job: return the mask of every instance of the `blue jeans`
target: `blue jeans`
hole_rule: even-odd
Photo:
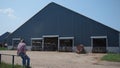
[[[23,66],[25,66],[29,67],[30,65],[30,59],[26,54],[22,53],[21,53],[18,55],[21,56],[22,60],[22,61]],[[26,62],[27,62],[27,63],[26,64]]]

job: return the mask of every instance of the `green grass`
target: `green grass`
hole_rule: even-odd
[[[120,62],[120,54],[108,54],[104,56],[100,59],[103,60],[116,62]]]
[[[13,65],[9,64],[3,62],[0,64],[0,68],[12,68],[12,66]],[[19,65],[15,65],[14,68],[23,68],[23,67]]]
[[[8,49],[4,47],[0,47],[0,50],[6,50]]]

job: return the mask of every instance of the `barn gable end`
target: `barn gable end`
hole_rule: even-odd
[[[114,48],[113,50],[114,52],[119,51],[115,49],[119,47],[119,32],[109,27],[102,24],[87,17],[73,11],[57,4],[52,2],[52,3],[49,4],[44,8],[36,14],[21,26],[9,36],[8,40],[8,44],[11,45],[11,49],[14,45],[13,44],[13,40],[17,38],[17,39],[22,38],[24,38],[25,39],[29,49],[31,49],[32,45],[31,39],[32,40],[39,39],[39,41],[41,41],[41,39],[48,41],[47,40],[51,39],[57,42],[55,42],[58,48],[55,49],[57,49],[61,48],[61,49],[63,48],[58,46],[61,46],[60,41],[59,39],[62,38],[61,41],[62,44],[63,42],[69,39],[69,40],[72,45],[71,46],[74,51],[77,44],[82,44],[84,45],[87,52],[92,52],[92,47],[94,42],[92,42],[90,41],[96,39],[96,37],[98,38],[97,40],[99,41],[99,38],[105,36],[106,36],[107,41],[106,46],[106,50],[109,51],[110,51],[110,48]],[[41,48],[45,47],[42,45],[46,43],[45,42],[41,42],[42,44]],[[92,36],[92,40],[91,38]],[[56,41],[57,40],[59,41]]]

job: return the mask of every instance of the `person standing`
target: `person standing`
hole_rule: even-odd
[[[22,63],[25,68],[30,68],[30,59],[28,55],[26,53],[26,44],[24,40],[23,39],[19,41],[21,42],[18,44],[17,51],[17,55],[21,57],[22,59]]]

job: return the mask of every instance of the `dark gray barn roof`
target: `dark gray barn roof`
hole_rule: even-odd
[[[33,20],[34,16],[36,18],[41,15],[45,15],[41,13],[45,12],[44,11],[48,10],[49,13],[51,8],[50,7],[60,7],[66,10],[66,11],[70,11],[72,13],[77,14],[83,17],[84,18],[86,18],[96,22],[99,24],[103,25],[114,30],[118,32],[120,32],[120,31],[117,30],[112,28],[113,27],[110,27],[101,23],[90,18],[81,14],[74,11],[65,7],[60,5],[53,2],[50,3],[37,13],[27,21],[23,24],[24,26],[24,24],[29,22],[29,21]],[[60,9],[56,10],[55,9],[55,13],[56,11],[60,12]],[[15,30],[18,30],[21,26],[17,29]],[[32,22],[35,23],[35,22],[36,21]],[[53,9],[54,9],[55,8],[53,8]]]
[[[8,32],[4,33],[4,34],[0,36],[0,42],[4,42],[5,38],[6,40],[7,38],[10,34],[10,32]]]

